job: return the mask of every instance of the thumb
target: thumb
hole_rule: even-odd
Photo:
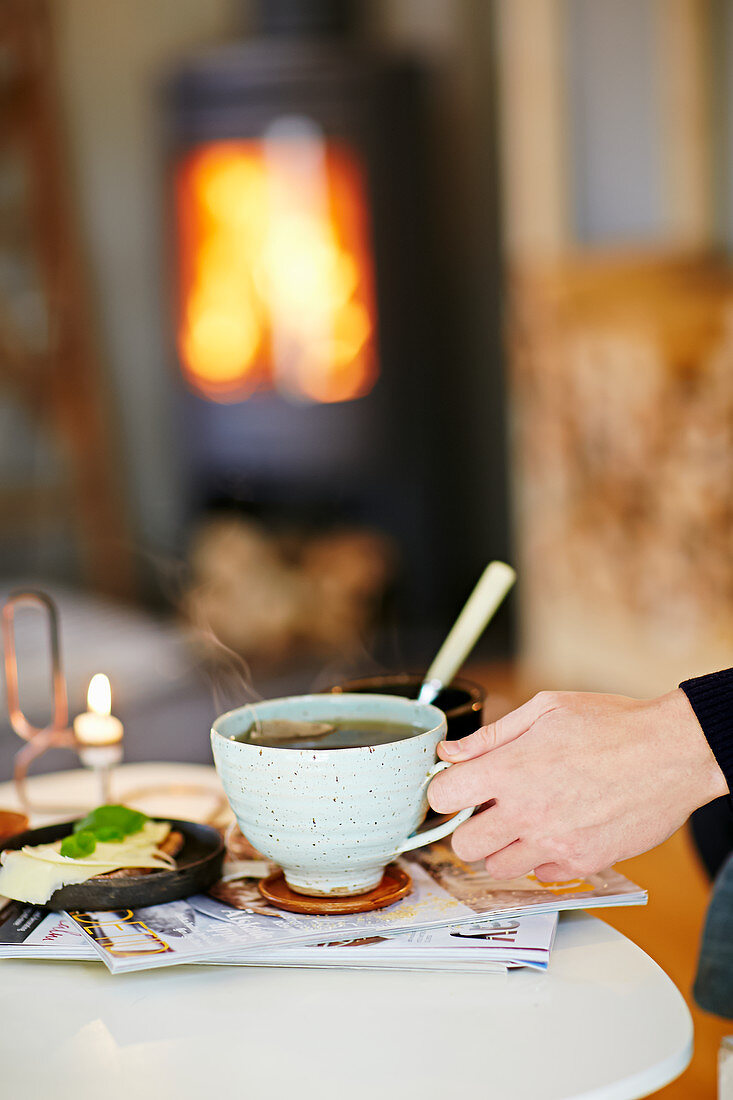
[[[514,740],[529,730],[534,723],[544,714],[560,705],[558,696],[550,692],[541,692],[526,703],[490,724],[482,727],[470,735],[454,741],[442,741],[438,747],[438,756],[443,760],[450,762],[467,761],[480,756]]]

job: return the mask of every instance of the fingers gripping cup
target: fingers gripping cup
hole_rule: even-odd
[[[470,816],[472,807],[425,831],[415,832],[427,813],[427,787],[434,774],[450,765],[436,762],[436,747],[446,734],[445,716],[436,707],[393,696],[343,694],[298,696],[246,706],[222,715],[213,724],[211,738],[214,760],[227,797],[243,833],[259,851],[282,867],[288,886],[300,894],[328,897],[364,893],[378,886],[386,865],[401,853],[445,837]],[[316,739],[270,743],[257,735],[270,724],[318,722],[328,730]]]

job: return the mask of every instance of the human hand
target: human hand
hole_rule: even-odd
[[[451,843],[458,857],[470,862],[484,858],[488,872],[497,879],[512,879],[533,870],[544,881],[556,881],[591,874],[661,843],[683,823],[694,809],[729,791],[726,782],[685,694],[677,689],[655,700],[638,700],[616,695],[544,691],[516,710],[459,741],[440,743],[438,755],[455,765],[435,776],[428,790],[429,804],[439,813],[451,813],[477,804],[480,810],[454,832]]]

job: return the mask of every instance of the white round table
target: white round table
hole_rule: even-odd
[[[515,971],[505,976],[446,973],[364,972],[193,966],[111,976],[101,964],[0,960],[0,1077],[2,1096],[49,1096],[62,1100],[97,1095],[114,1100],[194,1100],[215,1095],[319,1098],[441,1100],[449,1096],[506,1100],[553,1100],[558,1097],[615,1100],[646,1096],[682,1073],[692,1052],[692,1021],[683,999],[668,977],[640,948],[596,918],[580,913],[562,916],[549,972]],[[116,796],[154,780],[203,784],[217,790],[212,769],[167,765],[129,765],[118,774]],[[88,775],[76,772],[41,777],[31,786],[33,795],[93,794]],[[15,805],[11,785],[0,785],[0,807]]]

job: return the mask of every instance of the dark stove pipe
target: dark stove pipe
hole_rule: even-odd
[[[358,24],[360,0],[254,0],[255,18],[254,26],[257,33],[270,36],[315,37],[346,37]]]

